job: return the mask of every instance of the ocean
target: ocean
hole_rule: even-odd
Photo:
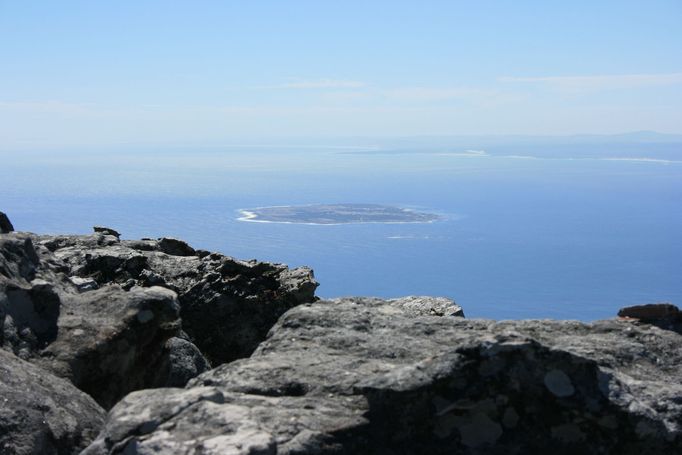
[[[403,146],[345,145],[194,147],[154,147],[0,152],[0,209],[8,214],[16,229],[41,233],[89,233],[93,224],[114,227],[125,238],[172,236],[188,241],[192,246],[242,258],[311,266],[320,284],[320,297],[431,295],[451,297],[464,308],[466,316],[497,319],[548,318],[591,320],[613,317],[622,306],[663,301],[682,304],[682,144],[527,144],[460,147],[411,143]],[[391,205],[441,215],[440,221],[420,224],[364,224],[312,225],[241,222],[239,209],[265,206],[336,203],[364,203]]]

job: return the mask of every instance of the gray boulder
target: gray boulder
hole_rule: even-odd
[[[54,376],[0,348],[0,453],[4,455],[62,455],[79,453],[83,449],[96,437],[106,413],[94,400],[65,380]]]
[[[145,289],[137,287],[127,292],[116,286],[107,287],[82,294],[63,294],[61,301],[61,314],[57,322],[58,329],[56,339],[43,348],[34,362],[61,377],[67,378],[76,386],[90,395],[105,408],[109,408],[129,392],[156,384],[156,378],[164,361],[164,345],[180,328],[179,309],[175,293],[165,288],[155,287]]]
[[[167,369],[167,374],[163,373],[159,378],[158,387],[184,387],[188,381],[206,371],[210,370],[211,366],[209,362],[195,345],[188,340],[178,337],[173,337],[167,341],[165,346],[167,358],[166,363],[163,367]]]
[[[38,236],[26,233],[0,234],[0,346],[67,379],[95,397],[102,406],[109,407],[130,391],[154,386],[183,385],[192,377],[219,363],[250,355],[283,313],[299,303],[313,300],[316,283],[309,268],[289,269],[285,266],[254,261],[239,261],[216,253],[199,256],[186,255],[195,251],[183,242],[174,239],[121,241],[110,228],[98,228],[98,233],[81,236]],[[180,329],[181,314],[188,340],[167,342]]]
[[[311,270],[305,267],[290,269],[284,265],[253,261],[242,261],[216,253],[197,252],[183,241],[167,238],[156,240],[119,240],[115,237],[98,234],[91,236],[42,236],[35,238],[36,242],[51,251],[55,258],[67,267],[69,276],[93,279],[100,286],[117,282],[127,290],[134,286],[164,286],[176,292],[179,299],[184,330],[192,341],[214,365],[249,356],[284,312],[299,304],[314,301],[317,284]]]
[[[300,305],[286,313],[251,357],[220,366],[191,380],[186,389],[139,391],[125,399],[110,413],[102,433],[85,454],[112,454],[125,448],[133,453],[236,453],[319,454],[323,453],[432,454],[524,454],[528,453],[589,454],[682,453],[682,355],[679,334],[653,326],[615,320],[587,324],[571,321],[491,321],[435,316],[442,311],[441,302],[425,300],[415,309],[409,300],[387,301],[360,298]]]

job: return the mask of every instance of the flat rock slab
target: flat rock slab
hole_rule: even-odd
[[[424,301],[417,310],[404,302],[356,298],[302,305],[287,312],[251,357],[220,366],[192,380],[184,390],[174,389],[171,399],[160,391],[139,391],[125,399],[110,413],[102,433],[87,454],[112,454],[126,446],[138,450],[130,453],[192,453],[198,447],[205,453],[317,454],[321,453],[436,454],[524,454],[528,453],[587,454],[680,453],[682,414],[682,357],[679,333],[617,320],[587,324],[570,321],[526,321],[498,322],[429,315],[440,303]],[[214,397],[196,405],[197,395]]]

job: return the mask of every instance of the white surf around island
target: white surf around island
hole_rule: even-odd
[[[421,212],[408,208],[393,206],[373,204],[311,204],[309,205],[294,205],[268,206],[236,210],[239,214],[237,221],[257,223],[334,226],[352,224],[426,224],[445,219],[445,217],[439,214]],[[348,216],[346,220],[338,221],[327,218],[323,221],[314,221],[309,218],[318,218],[324,215],[329,215],[330,210],[338,209],[345,211],[356,209],[362,211],[362,214],[354,213],[349,214],[342,212],[333,213],[333,217]],[[374,220],[370,218],[378,216],[386,216],[386,210],[394,218]],[[287,213],[268,213],[278,209]],[[293,217],[301,217],[301,219],[290,219]],[[367,212],[368,209],[376,212]]]

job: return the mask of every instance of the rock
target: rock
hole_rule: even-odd
[[[644,321],[654,321],[658,320],[682,317],[682,313],[677,306],[667,303],[658,303],[656,304],[649,304],[626,307],[619,310],[618,315],[619,317],[628,318],[635,318]]]
[[[94,279],[90,278],[82,278],[77,276],[73,276],[68,278],[77,288],[80,292],[84,292],[96,289],[100,288],[98,284]]]
[[[250,355],[285,311],[301,302],[314,300],[315,282],[309,269],[289,269],[284,265],[237,260],[215,253],[200,256],[178,256],[192,249],[183,242],[168,239],[132,241],[121,241],[101,229],[96,234],[80,236],[40,236],[24,233],[8,233],[0,236],[0,345],[20,357],[72,382],[108,408],[126,394],[136,389],[171,385],[182,386],[192,377],[208,369],[211,362],[219,363]],[[166,342],[180,331],[180,312],[184,318],[188,340]],[[179,308],[176,293],[182,298],[183,309]]]
[[[346,441],[342,433],[333,439],[323,432],[332,426],[341,422],[347,427],[353,424],[366,427],[366,421],[357,410],[360,406],[356,397],[329,398],[323,402],[310,397],[274,397],[227,393],[212,387],[197,387],[190,390],[176,389],[154,389],[133,393],[117,404],[109,414],[107,424],[93,444],[83,451],[81,455],[99,455],[119,453],[152,454],[189,454],[200,453],[208,455],[237,454],[263,454],[368,453],[362,446],[364,440]],[[358,449],[355,453],[344,450],[351,445]],[[289,420],[290,424],[278,425]],[[347,442],[344,447],[339,441]]]
[[[63,294],[61,301],[61,314],[58,321],[58,333],[55,340],[42,350],[35,362],[46,369],[69,380],[80,389],[88,393],[103,407],[109,408],[127,393],[157,383],[156,376],[164,361],[164,345],[180,329],[179,309],[175,293],[167,289],[155,287],[145,289],[137,287],[127,292],[116,286],[109,286],[82,294]]]
[[[26,281],[32,280],[36,275],[40,260],[35,249],[31,238],[27,235],[16,233],[12,233],[0,237],[0,275],[7,279],[14,279]]]
[[[571,321],[489,321],[440,316],[443,301],[425,299],[414,309],[414,299],[388,301],[352,298],[301,305],[285,313],[251,357],[222,365],[191,380],[184,390],[176,389],[138,391],[124,399],[110,414],[102,432],[85,454],[103,454],[125,449],[135,453],[244,453],[345,453],[514,454],[551,452],[597,454],[679,453],[682,440],[682,355],[680,334],[648,325],[636,325],[616,320],[588,324]]]
[[[409,296],[386,300],[377,298],[359,297],[348,297],[328,300],[334,303],[340,303],[357,302],[359,299],[367,304],[372,303],[379,305],[386,303],[393,307],[399,308],[403,313],[414,316],[439,316],[464,317],[464,313],[462,307],[458,305],[451,299],[442,297],[420,296]]]
[[[199,254],[184,242],[169,238],[113,242],[91,236],[52,237],[43,235],[35,240],[52,252],[55,258],[67,266],[69,275],[92,279],[100,286],[115,283],[127,289],[137,286],[164,286],[178,293],[184,329],[194,343],[214,365],[249,356],[284,312],[298,304],[314,301],[317,284],[311,270],[307,268],[290,269],[283,265],[251,261],[240,261],[217,253]]]
[[[93,229],[95,233],[99,233],[105,235],[110,235],[116,237],[117,239],[120,238],[120,233],[112,228],[100,226],[94,226]]]
[[[249,356],[264,338],[280,316],[289,309],[301,303],[313,301],[317,284],[311,270],[307,268],[289,269],[285,265],[240,261],[219,255],[211,255],[201,260],[200,269],[203,273],[200,278],[179,294],[183,327],[194,342],[214,365]],[[174,272],[165,276],[178,276]]]
[[[660,303],[656,304],[650,304],[627,307],[621,309],[618,313],[619,317],[642,323],[654,325],[663,329],[675,331],[682,334],[682,313],[677,306],[667,303]]]
[[[196,254],[195,250],[191,247],[184,241],[172,238],[168,238],[164,237],[159,239],[158,246],[161,251],[167,254],[177,256],[195,256]]]
[[[76,454],[86,447],[97,435],[105,417],[105,412],[94,400],[67,381],[52,375],[34,365],[19,359],[0,348],[0,452],[4,455],[29,455],[36,454],[47,455]]]
[[[168,370],[167,376],[161,377],[159,382],[158,387],[184,387],[189,380],[210,369],[211,367],[209,362],[195,345],[184,338],[174,337],[167,341],[165,347],[168,356],[167,365],[163,367]]]
[[[8,217],[5,213],[0,211],[0,234],[7,233],[14,231],[14,228]]]

